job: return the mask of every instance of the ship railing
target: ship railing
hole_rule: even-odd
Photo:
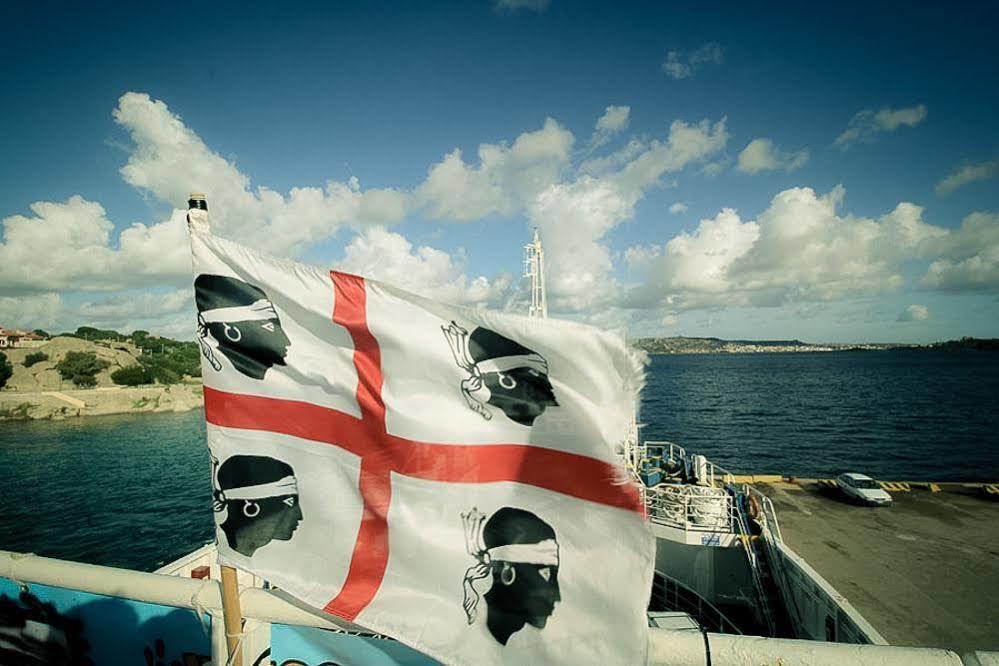
[[[700,666],[711,661],[711,656],[726,655],[728,664],[793,663],[837,664],[847,666],[877,663],[886,666],[966,666],[995,662],[999,654],[992,652],[968,652],[964,660],[953,652],[937,648],[865,645],[779,639],[696,631],[649,628],[647,665],[652,666]],[[0,550],[0,577],[19,582],[23,586],[46,585],[186,609],[211,616],[213,663],[225,663],[226,639],[222,615],[221,588],[216,580],[198,580],[63,561]],[[328,615],[309,612],[268,590],[249,588],[240,590],[240,604],[246,623],[242,631],[252,633],[251,622],[296,625],[349,633],[372,634]]]
[[[649,517],[652,522],[692,531],[731,532],[736,518],[736,508],[731,495],[719,489],[686,485],[674,485],[666,483],[650,488],[644,488],[643,492]]]
[[[743,633],[736,624],[729,619],[725,614],[695,591],[678,580],[661,572],[657,571],[653,581],[650,606],[660,606],[668,610],[685,612],[696,619],[701,626],[703,630],[727,634],[739,634]]]
[[[749,484],[735,484],[736,476],[723,467],[706,459],[705,477],[702,481],[706,487],[717,488],[738,485],[738,491],[747,496],[755,498],[761,507],[763,515],[762,525],[769,538],[782,542],[782,536],[774,505],[770,498]],[[688,454],[682,446],[667,440],[643,442],[639,448],[640,458],[647,458],[650,448],[662,452],[662,457],[670,462],[688,465]],[[661,520],[671,521],[671,525],[679,522],[676,510],[662,511],[657,495],[648,491],[653,489],[642,488],[651,517],[659,516]],[[729,527],[735,524],[736,518],[734,505],[729,513],[730,519],[728,523]]]

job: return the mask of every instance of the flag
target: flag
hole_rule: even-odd
[[[275,259],[220,238],[192,223],[191,235],[217,540],[220,562],[255,573],[308,605],[398,640],[443,662],[461,664],[589,663],[644,663],[654,547],[636,486],[625,479],[615,451],[627,433],[643,378],[641,360],[615,335],[571,322],[544,320],[438,303],[362,277]]]

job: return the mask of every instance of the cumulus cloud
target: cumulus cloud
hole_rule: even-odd
[[[932,289],[951,292],[964,291],[999,291],[999,213],[975,212],[966,217],[959,228],[936,237],[928,245],[927,254],[936,258],[929,266],[921,282],[923,286]]]
[[[670,78],[677,80],[691,77],[700,69],[708,65],[717,65],[723,63],[723,50],[717,42],[708,42],[692,52],[673,50],[669,51],[666,59],[662,64],[662,69]]]
[[[944,196],[967,184],[992,178],[999,174],[999,161],[988,161],[980,163],[967,165],[953,172],[937,184],[935,190],[939,196]]]
[[[550,0],[496,0],[494,4],[494,10],[501,12],[507,12],[512,13],[521,10],[538,12],[542,12],[546,10],[550,4]]]
[[[118,238],[118,250],[111,248],[113,226],[101,205],[74,195],[65,202],[37,202],[31,205],[32,216],[15,215],[2,220],[4,242],[0,244],[0,287],[12,292],[64,290],[77,291],[118,289],[131,286],[177,280],[190,272],[190,254],[182,221],[184,214],[178,211],[166,221],[149,227],[138,224],[122,231]]]
[[[926,306],[917,304],[911,304],[898,315],[897,321],[902,322],[923,321],[928,319],[930,315],[929,311]]]
[[[802,167],[808,161],[809,155],[808,151],[804,149],[797,151],[782,151],[768,138],[758,138],[751,141],[738,156],[737,170],[750,174],[773,170],[781,170],[789,172]]]
[[[548,292],[553,309],[580,312],[605,307],[615,299],[621,288],[613,276],[613,260],[604,238],[616,226],[634,215],[634,207],[650,188],[658,186],[665,175],[680,171],[692,163],[703,161],[723,149],[728,137],[724,119],[714,123],[705,120],[696,124],[674,121],[665,140],[655,139],[643,144],[637,154],[619,168],[596,177],[583,173],[570,182],[554,183],[537,195],[527,208],[529,220],[540,229],[545,244],[549,270]]]
[[[838,136],[833,145],[845,149],[855,142],[870,142],[877,134],[893,132],[903,126],[914,127],[922,122],[927,116],[927,109],[925,105],[921,104],[915,106],[896,109],[885,107],[878,110],[866,109],[856,113],[850,121],[846,130]]]
[[[362,190],[355,178],[348,182],[330,181],[323,187],[295,187],[285,194],[263,187],[251,188],[250,179],[232,164],[213,151],[162,102],[141,93],[127,93],[121,97],[113,115],[117,123],[128,131],[134,146],[121,173],[126,182],[162,201],[176,205],[185,202],[189,192],[204,192],[212,203],[213,227],[225,234],[240,238],[250,244],[264,245],[278,253],[295,254],[308,245],[329,238],[343,225],[390,224],[404,217],[407,201],[404,192],[390,189]]]
[[[465,275],[464,256],[454,258],[446,252],[426,246],[415,248],[404,236],[375,226],[366,230],[355,237],[345,249],[342,260],[337,263],[338,269],[362,275],[389,283],[429,298],[453,303],[494,307],[500,304],[512,282],[511,276],[501,275],[491,280],[483,276],[470,279]]]
[[[693,162],[702,162],[724,149],[728,136],[725,119],[695,123],[673,121],[665,138],[633,139],[622,149],[608,156],[587,160],[574,169],[572,158],[573,134],[549,118],[541,129],[521,134],[513,143],[484,144],[479,147],[477,163],[467,163],[458,149],[450,153],[440,162],[431,166],[425,181],[417,188],[414,199],[426,217],[463,222],[493,215],[526,214],[530,222],[541,229],[549,270],[549,297],[553,310],[581,312],[611,300],[619,287],[612,276],[613,260],[604,238],[616,225],[634,216],[634,207],[650,189],[661,185],[664,176],[680,171]],[[627,119],[626,107],[610,107],[596,126],[607,131],[624,127]]]
[[[395,222],[405,214],[406,194],[393,190],[362,190],[356,180],[346,183],[330,182],[323,188],[294,188],[286,195],[261,187],[251,192],[248,177],[206,146],[164,103],[139,93],[127,93],[121,97],[113,118],[130,134],[133,144],[127,163],[121,168],[121,176],[132,186],[170,205],[183,204],[191,191],[205,192],[212,203],[213,227],[222,233],[280,254],[294,254],[306,245],[331,237],[342,225],[362,226]],[[100,204],[75,195],[64,202],[37,202],[31,205],[32,216],[14,215],[3,219],[3,241],[0,245],[0,288],[14,292],[108,290],[182,280],[191,272],[183,210],[175,210],[165,219],[150,225],[134,224],[113,238],[114,227]]]
[[[688,210],[688,206],[682,202],[675,202],[668,209],[670,213],[675,215],[684,213]]]
[[[505,144],[483,144],[478,147],[478,165],[470,165],[464,161],[462,151],[457,149],[446,155],[443,160],[430,168],[426,180],[416,189],[416,199],[432,218],[456,221],[471,221],[494,214],[510,215],[520,209],[538,193],[553,182],[557,182],[569,163],[574,139],[573,134],[558,124],[555,120],[548,118],[540,130],[522,133],[510,147]]]
[[[663,246],[633,248],[625,255],[632,267],[645,271],[645,283],[633,289],[629,300],[634,307],[672,306],[686,309],[724,305],[769,306],[795,301],[819,301],[894,290],[904,284],[900,269],[905,262],[926,251],[927,245],[947,237],[948,231],[922,221],[922,208],[905,202],[878,218],[863,218],[839,213],[846,191],[841,186],[822,196],[810,188],[793,188],[779,193],[756,219],[744,221],[734,209],[723,209],[715,218],[702,220],[694,233],[680,233]]]

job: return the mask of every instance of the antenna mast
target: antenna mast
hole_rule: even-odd
[[[538,229],[535,228],[532,242],[524,246],[525,251],[524,262],[524,278],[531,277],[529,317],[547,318],[548,314],[544,270],[544,253],[541,243]]]

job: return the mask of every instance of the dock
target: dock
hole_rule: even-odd
[[[788,482],[776,477],[755,477],[754,486],[773,500],[784,541],[850,601],[891,644],[945,648],[961,653],[970,650],[999,650],[999,615],[996,611],[999,596],[999,502],[980,484],[895,482],[892,504],[881,508],[854,505],[835,487],[812,478]]]

